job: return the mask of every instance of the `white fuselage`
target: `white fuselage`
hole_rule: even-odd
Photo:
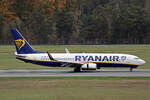
[[[47,53],[40,53],[36,54],[17,54],[17,58],[23,60],[27,62],[35,63],[36,64],[45,65],[45,64],[43,64],[44,62],[48,64],[46,64],[48,66],[61,66],[61,62],[76,63],[82,63],[80,64],[89,63],[93,63],[97,64],[97,68],[98,66],[101,67],[129,67],[133,66],[136,67],[145,63],[145,61],[133,55],[125,54],[112,54],[96,53],[51,53],[51,56],[57,61],[50,60],[50,59]],[[56,63],[58,64],[53,64]]]

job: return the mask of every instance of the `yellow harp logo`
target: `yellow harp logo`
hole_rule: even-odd
[[[25,41],[22,39],[18,39],[14,41],[16,42],[15,43],[19,50],[25,45]]]

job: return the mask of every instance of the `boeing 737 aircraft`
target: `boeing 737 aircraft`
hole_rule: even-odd
[[[22,35],[21,35],[17,29],[12,29],[11,31],[12,33],[16,49],[17,52],[14,54],[16,54],[16,58],[25,62],[27,62],[35,64],[49,66],[54,67],[52,66],[66,67],[70,67],[74,68],[74,72],[79,72],[83,70],[94,70],[99,69],[102,67],[129,67],[131,72],[132,70],[132,69],[137,67],[137,66],[145,64],[145,61],[136,56],[127,54],[120,54],[102,53],[71,53],[67,50],[66,49],[66,53],[50,53],[46,52],[46,53],[38,51],[32,48]]]

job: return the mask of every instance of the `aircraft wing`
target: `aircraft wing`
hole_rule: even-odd
[[[60,60],[58,61],[62,63],[62,65],[60,66],[65,67],[81,67],[84,63],[77,62],[65,61]]]
[[[51,56],[53,55],[49,55],[51,54],[47,52],[48,55],[50,60],[61,62],[63,64],[60,66],[65,67],[72,67],[72,66],[76,67],[80,67],[85,63],[77,62],[68,61],[64,60],[66,61],[62,60],[56,60]]]

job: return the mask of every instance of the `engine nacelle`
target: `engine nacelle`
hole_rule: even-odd
[[[88,63],[81,66],[82,71],[83,70],[96,70],[97,69],[97,65],[93,63]]]

